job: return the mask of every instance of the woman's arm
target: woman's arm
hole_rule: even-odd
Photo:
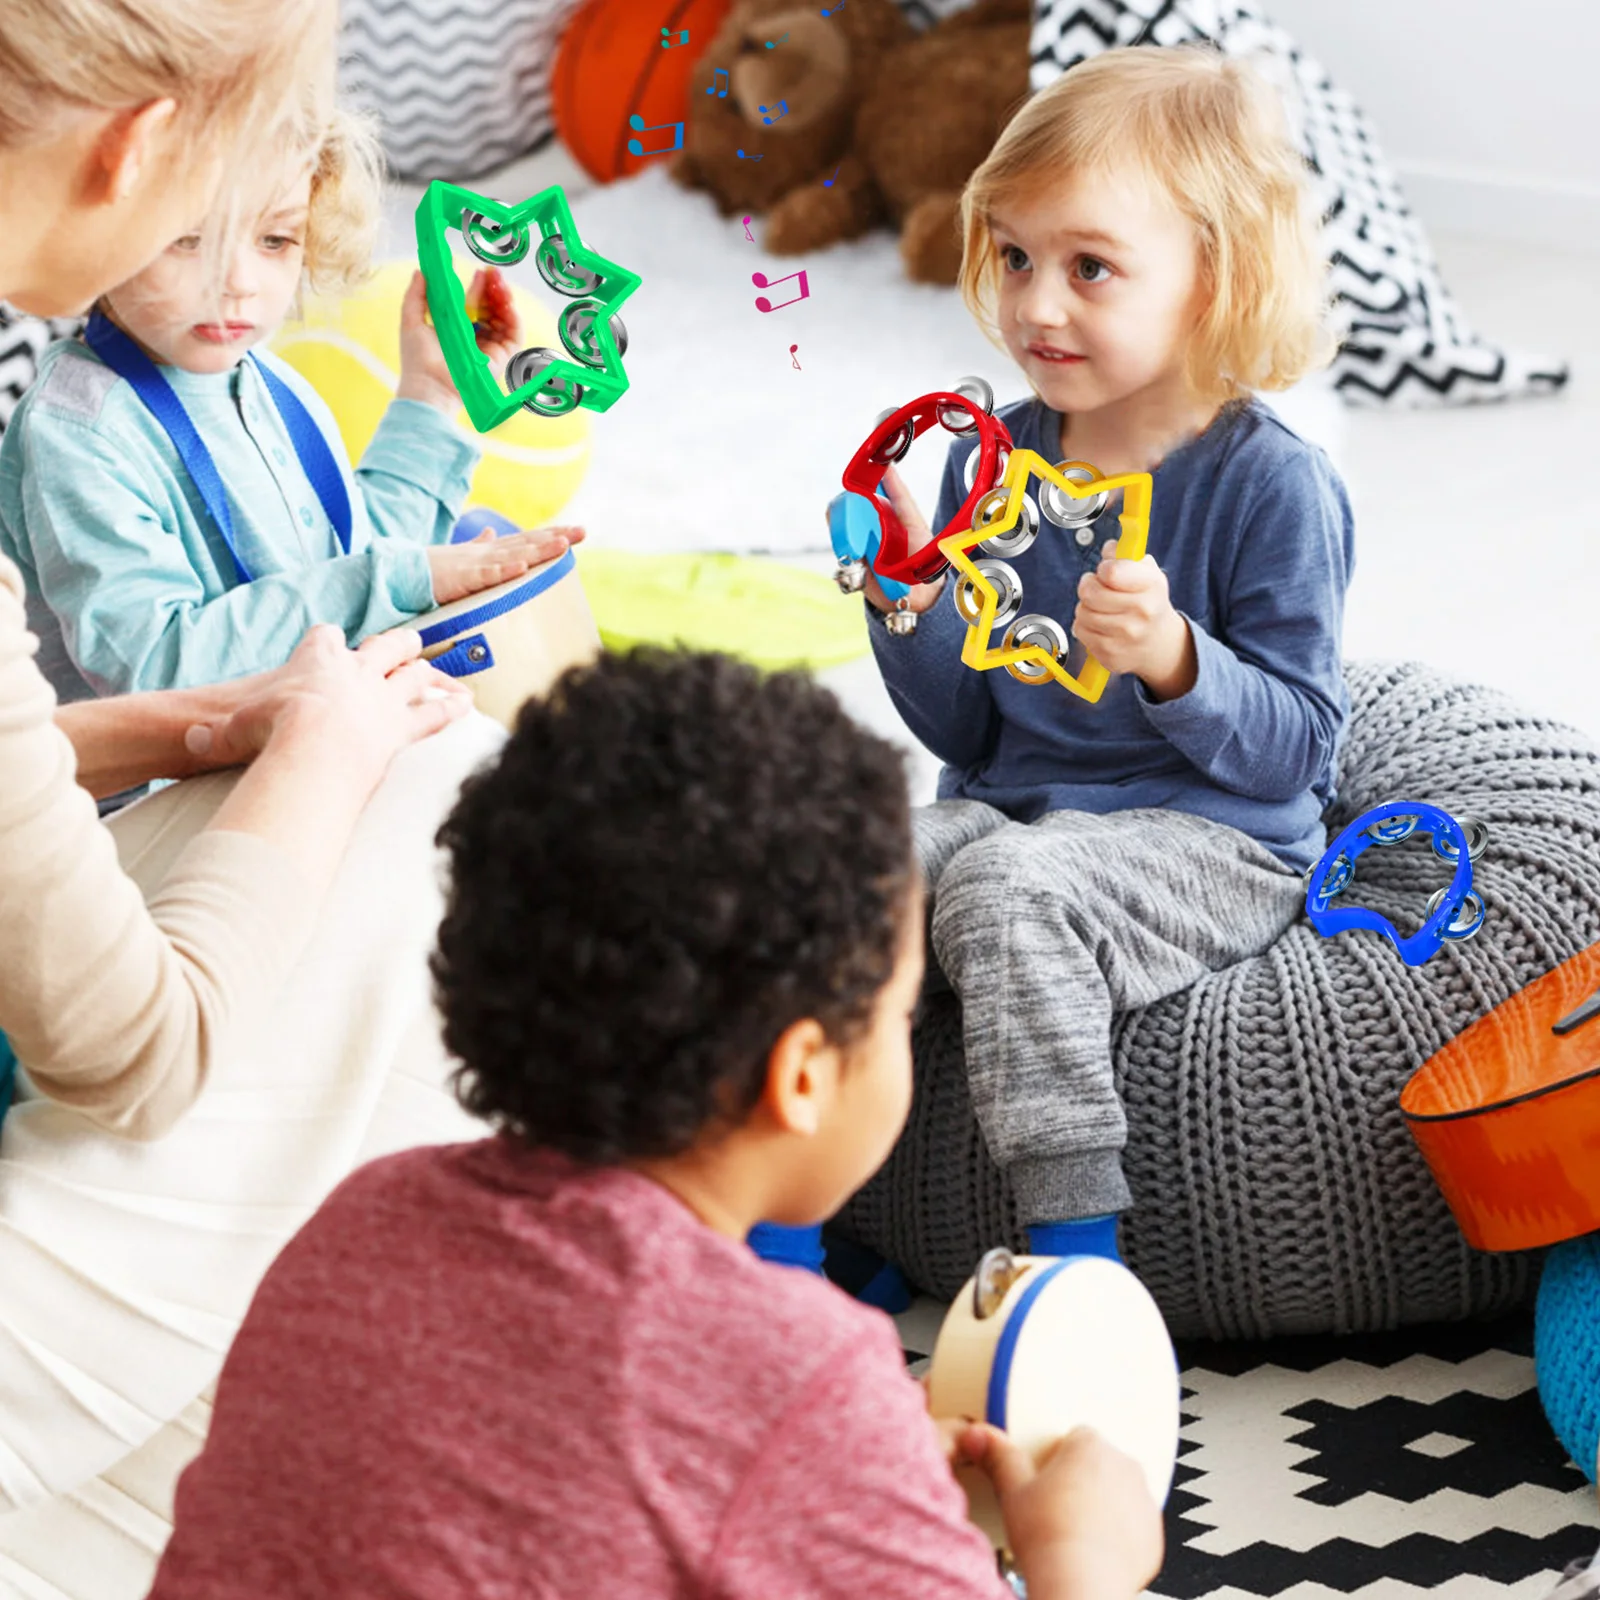
[[[197,766],[235,766],[261,752],[211,821],[186,847],[147,904],[118,864],[113,840],[74,777],[74,747],[53,722],[53,696],[33,662],[15,568],[0,560],[0,886],[0,1024],[35,1087],[127,1137],[156,1138],[192,1103],[217,1059],[237,1047],[238,1030],[260,1015],[303,948],[354,823],[395,750],[466,710],[466,693],[416,659],[416,634],[389,635],[351,653],[333,629],[316,629],[283,670],[229,686],[221,706],[208,694],[142,696],[128,748],[110,720],[120,702],[72,708],[102,783],[176,767],[182,756]],[[202,720],[179,728],[192,709]]]
[[[87,700],[55,708],[54,724],[69,740],[76,754],[77,782],[97,799],[160,778],[184,778],[225,765],[213,755],[197,756],[184,742],[189,727],[225,720],[269,673],[210,687],[147,692],[99,700]]]

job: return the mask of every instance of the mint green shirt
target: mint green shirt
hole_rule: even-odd
[[[344,554],[259,372],[249,359],[217,375],[161,368],[209,449],[227,492],[237,548],[255,581],[242,585],[222,537],[165,431],[130,386],[79,340],[52,344],[0,441],[0,550],[20,566],[28,586],[30,624],[42,639],[40,663],[64,699],[216,682],[282,665],[310,625],[338,625],[350,643],[403,623],[434,605],[426,547],[447,541],[481,450],[433,406],[400,399],[391,402],[357,470],[352,472],[330,410],[300,375],[269,352],[255,353],[301,397],[341,466],[352,508],[351,553]]]

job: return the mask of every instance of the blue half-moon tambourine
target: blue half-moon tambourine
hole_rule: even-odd
[[[1476,935],[1487,915],[1482,898],[1473,890],[1473,861],[1487,844],[1488,826],[1475,818],[1458,821],[1442,809],[1423,802],[1401,800],[1373,807],[1349,823],[1306,874],[1306,912],[1315,929],[1324,937],[1358,928],[1385,934],[1408,966],[1421,965],[1437,953],[1443,940],[1461,941]],[[1398,843],[1420,829],[1431,836],[1434,853],[1455,867],[1450,884],[1430,896],[1422,926],[1408,938],[1402,938],[1388,918],[1369,908],[1354,906],[1334,907],[1330,904],[1354,879],[1356,859],[1370,846]]]
[[[893,604],[910,594],[910,586],[876,573],[875,568],[882,526],[869,498],[844,490],[829,502],[827,512],[831,544],[838,563],[835,578],[843,593],[858,593],[864,588],[868,569],[872,569],[887,599]]]

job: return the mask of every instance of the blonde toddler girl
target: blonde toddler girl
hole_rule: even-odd
[[[1206,50],[1145,48],[1110,52],[1076,68],[1024,105],[966,187],[962,287],[970,307],[1022,370],[1034,395],[1001,411],[1017,447],[1119,473],[1149,470],[1155,483],[1147,555],[1137,562],[1114,558],[1117,499],[1081,534],[1045,523],[1025,562],[1026,609],[1056,618],[1115,675],[1097,704],[961,663],[963,621],[935,582],[911,593],[921,623],[910,637],[870,630],[884,681],[910,727],[945,763],[937,802],[917,816],[918,847],[931,892],[933,962],[961,997],[972,1100],[989,1148],[1009,1178],[1036,1252],[1116,1254],[1116,1217],[1132,1200],[1119,1162],[1126,1127],[1109,1048],[1113,1019],[1271,946],[1298,912],[1302,870],[1319,855],[1347,706],[1339,639],[1354,546],[1349,502],[1331,465],[1253,393],[1291,385],[1324,357],[1322,269],[1298,159],[1271,93],[1246,65]],[[933,525],[943,527],[967,495],[962,476],[973,441],[952,445]],[[928,528],[892,471],[886,489],[921,543]]]
[[[332,293],[356,284],[366,271],[379,212],[379,160],[371,132],[349,114],[312,107],[285,123],[278,149],[252,168],[239,203],[260,205],[256,225],[230,255],[220,306],[207,291],[206,241],[199,229],[178,237],[154,263],[101,297],[82,339],[52,345],[0,445],[0,549],[23,569],[44,666],[62,698],[213,683],[281,665],[311,624],[335,623],[351,645],[442,603],[500,583],[560,554],[582,532],[556,529],[452,546],[448,541],[481,451],[452,421],[459,404],[415,275],[401,310],[401,382],[358,469],[352,472],[328,406],[288,364],[258,348],[290,313],[305,282]],[[481,301],[479,346],[500,363],[515,349],[519,326],[507,285],[494,270],[477,276],[468,294]]]

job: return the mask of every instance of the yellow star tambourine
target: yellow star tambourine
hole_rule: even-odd
[[[1036,452],[1020,449],[1011,452],[999,485],[975,507],[973,527],[940,539],[938,548],[958,573],[955,606],[969,626],[962,648],[962,663],[979,671],[1002,667],[1021,682],[1035,685],[1054,681],[1090,703],[1098,701],[1109,679],[1108,669],[1090,655],[1077,676],[1064,666],[1071,642],[1068,630],[1057,620],[1040,614],[1018,615],[1023,591],[1014,571],[1004,561],[975,562],[972,553],[981,544],[1004,553],[1018,553],[1032,543],[1039,519],[1025,490],[1030,477],[1042,480],[1041,498],[1051,497],[1054,505],[1070,509],[1071,501],[1098,500],[1101,507],[1112,491],[1124,490],[1116,557],[1139,561],[1146,551],[1152,495],[1151,473],[1128,473],[1106,478],[1088,463],[1064,462],[1054,467]],[[1008,628],[1001,648],[992,648],[989,641],[1003,602]],[[1069,511],[1049,518],[1067,527],[1073,522]],[[1007,587],[1004,598],[995,577]]]

